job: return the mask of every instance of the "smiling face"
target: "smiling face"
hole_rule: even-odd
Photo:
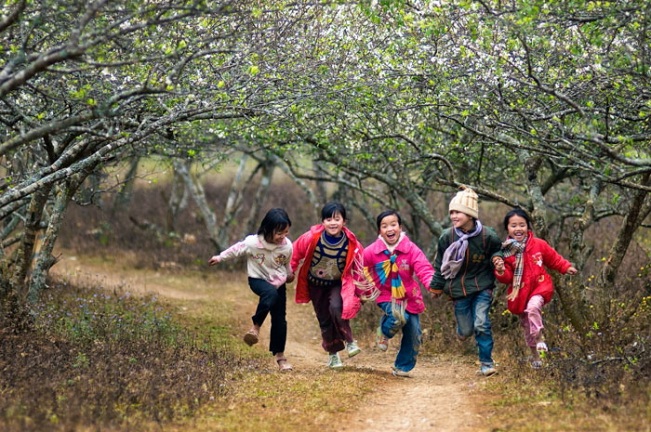
[[[342,231],[345,224],[345,220],[341,214],[336,212],[329,217],[324,219],[323,219],[322,223],[324,227],[327,234],[334,237],[339,237]]]
[[[385,217],[381,220],[380,224],[379,233],[388,246],[394,245],[399,241],[402,230],[397,215],[393,214]]]
[[[474,222],[472,217],[464,213],[454,210],[450,210],[450,219],[454,227],[463,231],[464,232],[468,232],[472,230],[474,226]]]
[[[288,225],[286,228],[279,230],[275,230],[273,233],[273,237],[271,243],[277,244],[278,245],[282,245],[286,237],[288,236],[290,228]]]
[[[526,219],[518,215],[514,215],[509,218],[508,222],[507,227],[508,236],[514,239],[519,242],[522,242],[526,238],[528,231],[528,224]]]

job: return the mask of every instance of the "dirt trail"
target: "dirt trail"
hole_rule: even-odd
[[[488,430],[486,418],[491,415],[481,396],[481,390],[487,379],[476,376],[472,359],[438,359],[421,356],[410,378],[396,378],[390,374],[399,338],[390,341],[390,348],[386,353],[376,349],[372,340],[359,340],[362,353],[350,359],[342,356],[347,369],[360,368],[373,370],[386,375],[386,381],[381,390],[366,398],[363,409],[347,415],[347,420],[341,422],[341,432],[375,432],[379,430],[387,430],[403,432],[420,432],[425,430],[464,432]],[[235,301],[243,292],[231,292],[230,299],[224,297],[225,291],[208,287],[212,282],[189,284],[163,273],[125,268],[116,273],[115,265],[81,262],[74,257],[63,254],[63,260],[56,265],[51,273],[76,281],[92,281],[108,288],[119,287],[128,291],[154,293],[164,297],[180,300],[200,300],[230,301],[234,305],[242,305],[236,308],[244,330],[254,306]],[[327,357],[321,348],[319,330],[311,304],[298,306],[293,300],[293,290],[288,291],[287,314],[289,330],[286,352],[295,369],[305,371],[325,367]],[[248,290],[244,277],[242,278],[242,290]],[[266,344],[264,332],[261,336],[261,344]]]

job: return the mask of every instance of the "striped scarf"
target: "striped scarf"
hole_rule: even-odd
[[[388,280],[390,282],[392,298],[397,299],[401,299],[405,297],[406,291],[398,271],[398,267],[396,263],[397,257],[395,254],[391,254],[387,249],[383,253],[388,256],[388,260],[377,263],[375,269],[379,278],[380,283],[384,285]]]
[[[504,258],[506,258],[515,255],[515,267],[513,273],[513,280],[511,293],[507,295],[507,300],[512,301],[517,297],[522,284],[523,266],[523,253],[526,247],[527,237],[521,242],[519,242],[514,239],[508,238],[502,245],[502,250]]]
[[[396,321],[402,325],[406,322],[406,309],[407,303],[405,287],[399,273],[395,251],[396,247],[404,239],[404,233],[401,233],[399,240],[396,244],[389,246],[382,240],[387,247],[383,252],[388,258],[387,260],[380,262],[375,265],[375,271],[381,284],[385,285],[388,281],[391,287],[392,303],[392,314]]]

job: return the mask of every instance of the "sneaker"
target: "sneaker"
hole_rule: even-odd
[[[347,343],[347,348],[348,358],[353,357],[360,353],[361,351],[356,341],[351,341],[353,342]]]
[[[410,376],[409,372],[398,369],[394,367],[392,372],[393,376],[400,377],[410,377]]]
[[[484,376],[490,376],[496,374],[497,372],[493,364],[483,364],[485,363],[481,364],[479,373]]]
[[[334,353],[336,354],[329,354],[329,358],[328,367],[332,369],[338,369],[343,367],[344,365],[341,360],[338,353]]]
[[[541,360],[532,360],[530,363],[531,367],[534,369],[541,369],[543,366],[543,364]]]
[[[378,348],[382,351],[387,351],[388,349],[388,345],[389,341],[387,337],[383,334],[380,327],[378,327],[376,337],[376,343]]]

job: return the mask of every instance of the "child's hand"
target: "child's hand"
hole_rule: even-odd
[[[573,266],[569,266],[571,267],[567,270],[566,274],[573,275],[577,274],[578,272],[578,270]]]
[[[505,269],[504,262],[502,258],[500,257],[495,257],[491,260],[498,274],[501,275],[504,273]]]
[[[216,256],[211,257],[208,263],[209,263],[210,266],[212,266],[222,261],[219,255],[214,255]]]
[[[436,290],[438,291],[430,291],[430,294],[433,299],[438,299],[443,293],[444,292],[440,291]]]

